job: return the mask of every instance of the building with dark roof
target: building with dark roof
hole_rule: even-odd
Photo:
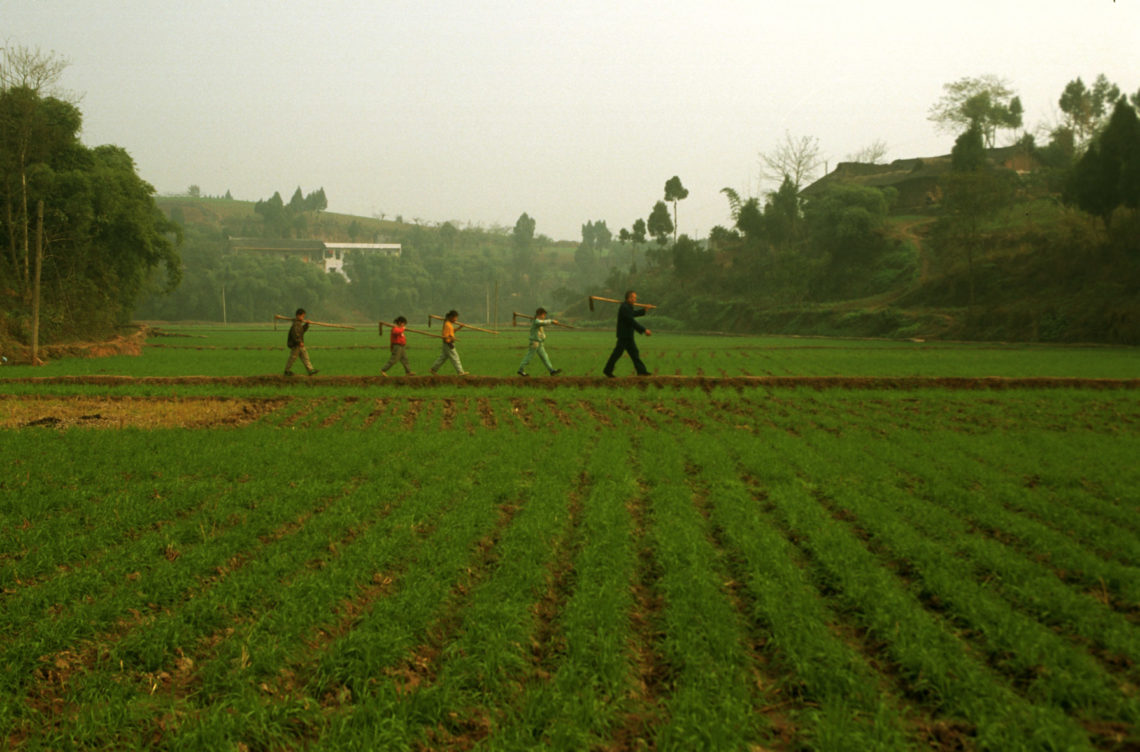
[[[893,211],[902,212],[916,210],[938,203],[941,199],[940,178],[951,169],[951,155],[933,157],[902,159],[883,165],[849,162],[840,162],[833,171],[804,188],[799,194],[807,199],[819,195],[832,185],[841,184],[880,188],[894,187],[898,195]],[[1013,170],[1020,174],[1031,172],[1039,167],[1039,163],[1025,147],[1015,145],[986,151],[992,167]]]

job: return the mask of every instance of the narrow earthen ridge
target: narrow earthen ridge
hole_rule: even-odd
[[[211,385],[234,387],[255,387],[276,386],[293,388],[310,386],[343,387],[384,386],[390,388],[414,387],[481,388],[503,386],[544,390],[600,387],[619,389],[654,387],[659,388],[774,388],[898,390],[945,389],[956,390],[1059,389],[1140,389],[1140,378],[1124,379],[1066,377],[880,377],[808,376],[794,377],[744,376],[720,377],[661,375],[612,379],[574,376],[523,380],[516,377],[482,376],[421,376],[390,378],[375,376],[322,376],[312,378],[290,379],[275,375],[231,377],[188,376],[170,377],[139,377],[103,375],[11,378],[0,379],[0,389],[6,384],[31,384],[117,387],[148,386]]]

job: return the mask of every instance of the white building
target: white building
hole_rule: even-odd
[[[229,242],[231,251],[242,253],[254,253],[300,258],[303,262],[317,264],[327,273],[337,272],[347,279],[347,274],[344,270],[344,262],[347,255],[351,252],[366,254],[378,254],[389,257],[400,257],[402,250],[401,243],[342,243],[307,240],[253,238],[231,238]]]
[[[343,268],[345,256],[350,252],[359,252],[365,254],[378,254],[389,257],[400,257],[402,250],[401,244],[395,243],[338,243],[324,242],[324,268],[326,272],[338,272],[348,278]]]

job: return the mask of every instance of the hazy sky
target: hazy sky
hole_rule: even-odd
[[[753,0],[392,1],[108,0],[0,0],[0,41],[57,53],[71,61],[61,85],[82,97],[84,143],[122,145],[158,193],[179,193],[196,183],[204,193],[253,200],[325,187],[330,211],[510,228],[524,211],[537,220],[537,233],[578,241],[583,223],[603,219],[614,232],[647,215],[670,177],[677,174],[691,194],[679,206],[681,232],[703,238],[713,225],[730,223],[723,186],[750,196],[775,187],[761,182],[759,156],[790,135],[816,137],[830,166],[877,140],[887,143],[889,159],[949,153],[954,136],[939,133],[926,116],[948,81],[989,74],[1005,77],[1023,100],[1027,129],[1058,122],[1057,98],[1067,81],[1105,74],[1127,92],[1140,90],[1140,0],[963,0],[937,4],[911,1]]]

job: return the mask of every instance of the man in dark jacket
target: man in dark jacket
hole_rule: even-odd
[[[637,375],[644,376],[650,374],[639,356],[639,351],[635,339],[635,332],[639,332],[651,337],[651,331],[637,322],[636,317],[643,316],[646,312],[645,308],[635,309],[637,295],[635,291],[629,290],[625,295],[624,302],[620,305],[617,320],[617,343],[603,370],[604,376],[614,378],[613,369],[623,352],[628,352],[633,362]]]
[[[310,324],[305,320],[306,310],[298,308],[290,328],[287,339],[287,345],[291,352],[284,371],[284,376],[292,376],[291,367],[299,356],[310,377],[318,372],[312,366],[304,342],[304,335]]]

